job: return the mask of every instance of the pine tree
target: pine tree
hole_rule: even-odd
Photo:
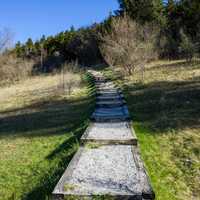
[[[192,39],[195,40],[197,36],[200,31],[198,28],[200,25],[200,1],[198,0],[181,0],[178,5],[179,10],[181,13],[181,22],[184,26],[184,31],[188,34],[189,34]]]
[[[34,46],[33,42],[31,38],[29,38],[25,44],[26,48],[26,55],[29,57],[31,57],[31,53],[32,54],[34,50]]]
[[[165,23],[165,19],[163,14],[164,8],[163,1],[161,0],[139,0],[141,1],[135,0],[118,0],[120,5],[120,9],[119,13],[121,14],[125,12],[133,19],[139,21],[140,23],[151,22],[155,22],[162,25],[163,24]]]
[[[15,46],[15,52],[17,56],[17,57],[21,57],[22,55],[22,47],[20,41],[18,41]]]

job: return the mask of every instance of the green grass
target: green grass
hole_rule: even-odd
[[[136,131],[143,158],[158,200],[186,200],[191,199],[195,200],[199,199],[200,195],[200,134],[200,65],[199,61],[189,64],[183,61],[162,61],[160,62],[151,64],[146,70],[144,82],[141,82],[139,74],[134,74],[133,77],[127,77],[119,80],[109,69],[105,70],[105,74],[119,84],[123,89],[127,102],[133,123],[133,126]]]
[[[0,200],[16,200],[20,199],[27,200],[46,200],[50,195],[59,179],[66,168],[69,162],[79,146],[79,139],[86,128],[89,121],[88,119],[94,107],[94,89],[91,77],[87,74],[87,88],[85,83],[72,97],[67,97],[63,96],[52,98],[48,101],[35,103],[26,107],[0,112],[3,116],[0,120]]]

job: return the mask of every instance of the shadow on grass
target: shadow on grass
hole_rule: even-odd
[[[179,70],[181,68],[186,68],[184,69],[188,68],[188,70],[197,69],[199,69],[200,65],[200,60],[194,60],[190,62],[184,61],[180,61],[174,62],[167,64],[165,63],[156,65],[148,70],[157,69],[163,68],[163,67],[172,69],[177,70]]]
[[[70,161],[77,150],[78,146],[78,141],[85,130],[87,126],[87,122],[82,122],[84,123],[80,124],[78,128],[73,131],[73,136],[71,137],[59,146],[45,158],[51,162],[56,162],[55,168],[51,168],[47,170],[47,171],[40,179],[40,181],[38,185],[31,191],[24,196],[23,200],[42,200],[51,199],[51,194],[55,186],[66,169],[67,166]]]
[[[80,122],[88,117],[88,112],[91,113],[94,107],[94,103],[95,89],[92,78],[88,74],[84,80],[87,81],[88,89],[87,95],[84,97],[78,98],[71,100],[66,99],[64,100],[50,100],[45,102],[41,102],[19,109],[12,110],[4,112],[0,112],[0,138],[5,137],[11,136],[20,137],[31,137],[46,136],[50,136],[58,134],[61,135],[71,131],[76,127],[80,125]],[[87,112],[84,112],[85,109]]]
[[[36,105],[30,106],[21,110],[8,112],[9,113],[4,113],[4,117],[0,119],[0,137],[8,137],[9,135],[13,136],[14,135],[18,137],[32,137],[45,136],[59,134],[63,134],[72,130],[78,125],[79,125],[80,121],[86,118],[87,114],[88,113],[84,112],[80,115],[79,114],[84,106],[90,105],[90,97],[84,98],[72,101],[63,100],[61,101],[57,101],[41,104],[43,105]]]
[[[51,160],[61,153],[62,153],[63,149],[65,149],[65,150],[69,148],[71,144],[79,144],[79,141],[83,133],[87,127],[88,126],[88,122],[87,120],[78,126],[80,127],[78,128],[74,131],[72,131],[73,135],[69,139],[64,142],[53,151],[46,157],[49,160]]]
[[[181,129],[187,127],[194,127],[199,126],[200,122],[200,81],[196,80],[197,81],[191,81],[191,80],[179,82],[171,82],[165,81],[161,82],[157,82],[146,85],[141,84],[129,86],[125,86],[125,91],[127,100],[133,121],[139,121],[144,123],[155,132],[157,129],[159,133],[160,132],[172,129]]]
[[[45,159],[40,162],[45,162],[45,169],[43,169],[44,173],[38,174],[39,166],[34,166],[32,176],[26,178],[27,183],[24,184],[24,194],[22,194],[22,200],[44,200],[49,199],[53,190],[74,154],[77,150],[80,138],[88,125],[89,117],[94,109],[95,103],[94,99],[95,95],[95,90],[92,77],[87,74],[86,79],[88,86],[88,94],[82,97],[72,100],[63,100],[48,102],[44,102],[37,105],[32,105],[25,108],[2,113],[5,116],[0,118],[0,138],[4,138],[8,137],[12,138],[29,137],[46,137],[56,135],[60,135],[69,134],[66,140],[47,155]],[[9,199],[15,200],[15,193]],[[38,179],[34,177],[38,175]]]

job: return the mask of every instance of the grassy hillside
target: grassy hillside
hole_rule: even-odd
[[[200,196],[200,135],[200,62],[196,61],[189,63],[182,60],[178,61],[161,61],[152,63],[147,66],[143,83],[141,80],[141,76],[140,72],[136,72],[133,76],[128,77],[124,80],[117,78],[116,73],[114,77],[110,69],[105,71],[105,74],[116,81],[123,87],[126,98],[135,130],[138,137],[142,155],[149,173],[158,200],[186,200],[190,199],[197,200]]]
[[[52,191],[57,182],[64,171],[68,163],[78,148],[78,140],[88,124],[88,118],[93,108],[92,84],[89,85],[89,78],[87,75],[87,81],[83,81],[80,74],[72,74],[65,79],[69,80],[69,78],[79,84],[73,85],[73,91],[71,95],[66,95],[68,91],[63,91],[63,85],[60,74],[34,77],[9,87],[0,88],[0,180],[0,200],[16,199],[39,200],[44,200]]]

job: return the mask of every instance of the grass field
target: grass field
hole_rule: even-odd
[[[35,77],[12,86],[6,87],[0,89],[0,200],[16,200],[20,199],[29,200],[46,200],[51,193],[56,184],[79,145],[78,141],[81,135],[87,126],[88,122],[88,118],[94,106],[92,83],[88,84],[89,76],[87,81],[81,81],[80,74],[74,74],[72,78],[79,84],[75,85],[70,96],[63,92],[60,80],[60,75],[44,76]]]
[[[105,70],[105,74],[116,81],[123,88],[126,98],[135,130],[138,137],[143,159],[151,179],[153,187],[155,191],[157,200],[196,200],[200,199],[200,63],[198,60],[190,63],[181,60],[179,61],[161,61],[152,63],[147,66],[143,83],[141,80],[141,73],[137,71],[134,75],[123,80],[118,78],[116,74],[114,76],[110,69]]]

